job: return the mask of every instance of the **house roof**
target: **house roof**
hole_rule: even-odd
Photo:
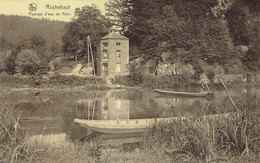
[[[128,38],[113,31],[109,33],[105,36],[101,38],[101,40],[110,39],[128,39]]]

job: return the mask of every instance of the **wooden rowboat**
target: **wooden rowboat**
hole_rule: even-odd
[[[169,118],[156,118],[140,119],[136,119],[116,120],[95,120],[77,119],[77,118],[73,121],[83,127],[99,132],[104,133],[133,133],[144,132],[149,131],[156,122],[160,122],[162,121],[169,122],[174,120],[181,119],[180,117],[173,117]]]
[[[116,120],[93,120],[79,119],[77,118],[73,121],[83,127],[102,133],[118,134],[129,133],[139,133],[149,131],[153,126],[155,124],[158,122],[165,122],[167,123],[175,121],[182,121],[188,118],[186,117],[171,117],[167,118],[156,118],[140,119],[136,119]],[[226,114],[205,115],[204,117],[208,118],[212,119],[210,118],[228,117],[232,114],[228,113],[224,113]]]
[[[157,89],[153,89],[154,91],[162,95],[169,96],[177,96],[192,97],[202,97],[213,96],[213,93],[211,92],[203,92],[199,93],[187,92],[182,92],[168,91]]]

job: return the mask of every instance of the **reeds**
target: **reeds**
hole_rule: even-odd
[[[13,106],[8,105],[5,103],[1,103],[0,110],[1,115],[0,120],[0,135],[1,155],[0,160],[13,163],[13,162],[17,162],[18,159],[28,159],[29,161],[29,150],[27,144],[27,137],[26,133],[22,130],[20,128],[19,124],[19,120],[20,116],[16,117],[12,109],[9,109]]]
[[[145,138],[145,147],[154,147],[163,149],[169,156],[177,160],[185,158],[189,158],[193,160],[213,161],[228,160],[234,157],[240,157],[246,155],[259,155],[260,143],[260,121],[256,113],[245,110],[240,114],[236,114],[227,117],[225,116],[212,119],[195,117],[188,117],[182,121],[177,121],[169,123],[160,123],[155,125],[150,133]]]

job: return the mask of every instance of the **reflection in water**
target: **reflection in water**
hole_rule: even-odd
[[[81,139],[88,135],[93,135],[97,133],[80,127],[73,123],[74,118],[93,119],[99,120],[104,119],[112,120],[115,119],[133,119],[150,118],[171,117],[188,115],[193,115],[212,114],[221,109],[228,111],[235,110],[224,90],[213,90],[216,97],[215,101],[210,102],[203,98],[158,98],[154,98],[159,95],[151,90],[120,90],[98,91],[100,92],[81,90],[83,91],[58,91],[42,91],[38,96],[34,96],[34,92],[29,90],[24,91],[7,91],[0,94],[1,101],[16,103],[15,107],[14,107],[17,114],[21,115],[21,122],[23,127],[36,137],[42,133],[44,126],[46,126],[43,133],[45,136],[56,137],[60,134],[60,139],[65,141],[78,139]],[[243,105],[259,105],[259,99],[260,89],[253,88],[245,88],[243,89],[229,89],[230,92],[236,104]],[[54,138],[53,141],[59,141]],[[119,140],[122,136],[118,136]],[[107,139],[114,137],[114,135]]]

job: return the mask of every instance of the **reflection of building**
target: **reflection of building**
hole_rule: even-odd
[[[108,109],[108,115],[109,115],[108,119],[129,119],[129,100],[125,100],[121,99],[112,98],[112,100],[110,99],[108,103],[108,104],[110,107]]]
[[[127,67],[126,67],[129,62],[129,39],[126,37],[121,35],[114,32],[112,32],[102,38],[98,46],[97,51],[97,55],[98,59],[97,64],[97,75],[104,76],[126,75],[128,71],[127,72]]]
[[[129,100],[119,99],[118,99],[115,97],[110,97],[109,99],[107,98],[103,99],[100,101],[101,119],[129,119]]]
[[[78,118],[89,119],[108,119],[112,120],[117,119],[129,119],[129,100],[124,99],[120,99],[114,96],[108,96],[110,97],[100,98],[95,100],[91,99],[85,100],[79,100],[77,104],[77,116]]]

